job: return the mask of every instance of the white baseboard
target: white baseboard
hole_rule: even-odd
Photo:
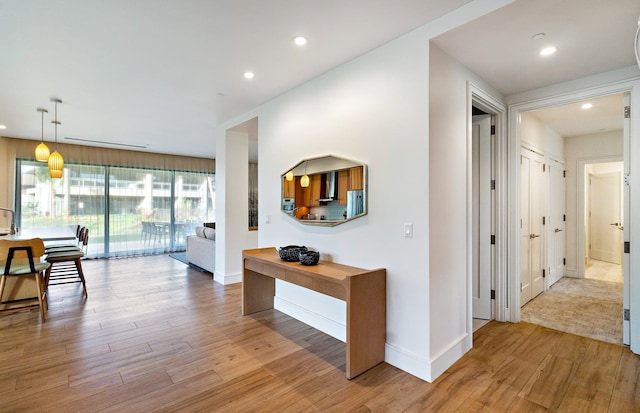
[[[388,343],[385,346],[385,362],[390,364],[415,376],[428,382],[435,380],[466,353],[470,350],[469,340],[467,334],[455,342],[446,350],[430,361],[416,354],[410,353]]]
[[[385,343],[385,362],[392,365],[417,377],[428,382],[432,382],[432,367],[428,360],[416,354],[410,353],[402,349],[388,343]]]
[[[214,273],[214,281],[219,283],[223,285],[238,283],[242,282],[242,273],[230,274],[227,275],[219,273],[220,272],[216,271]]]
[[[452,343],[449,347],[431,360],[431,376],[434,380],[443,373],[471,349],[471,341],[469,334],[465,334],[456,341]]]
[[[310,311],[307,309],[276,296],[274,299],[274,308],[290,316],[335,338],[344,342],[346,342],[346,326],[334,320],[325,317],[317,313]]]

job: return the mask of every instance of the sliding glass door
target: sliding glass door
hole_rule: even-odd
[[[89,255],[96,257],[111,257],[181,251],[185,249],[186,235],[194,233],[195,226],[214,221],[215,180],[213,174],[164,170],[122,167],[66,164],[62,179],[50,179],[46,164],[19,159],[17,223],[24,228],[67,225],[80,225],[89,227]]]

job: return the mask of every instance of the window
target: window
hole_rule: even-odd
[[[215,221],[215,174],[138,168],[73,164],[65,164],[63,179],[50,179],[47,164],[26,160],[18,160],[17,186],[19,190],[16,221],[20,227],[26,228],[47,226],[80,225],[89,227],[89,257],[109,257],[181,251],[186,247],[186,235],[194,233],[196,225]]]

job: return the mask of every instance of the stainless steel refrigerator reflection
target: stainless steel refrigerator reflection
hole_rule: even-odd
[[[361,214],[364,212],[364,195],[362,190],[355,191],[347,191],[347,219],[348,219]]]

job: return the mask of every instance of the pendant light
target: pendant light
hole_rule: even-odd
[[[47,162],[50,154],[50,151],[48,147],[44,142],[44,131],[43,133],[44,125],[44,113],[48,113],[48,110],[42,108],[38,108],[37,111],[41,113],[41,143],[36,147],[35,151],[35,155],[36,161],[41,162]]]
[[[307,172],[307,161],[305,161],[305,172],[303,176],[301,177],[300,182],[301,187],[308,187],[309,185],[309,181],[310,181],[309,177],[306,172]]]
[[[289,181],[293,181],[294,178],[293,171],[290,171],[285,174],[285,177],[288,182]]]
[[[61,154],[57,150],[57,126],[62,123],[57,120],[57,104],[63,102],[57,98],[51,98],[50,100],[55,103],[55,120],[51,122],[55,125],[55,148],[53,153],[51,153],[48,159],[48,165],[50,172],[50,177],[54,179],[61,178],[62,176],[64,164],[64,160]]]

